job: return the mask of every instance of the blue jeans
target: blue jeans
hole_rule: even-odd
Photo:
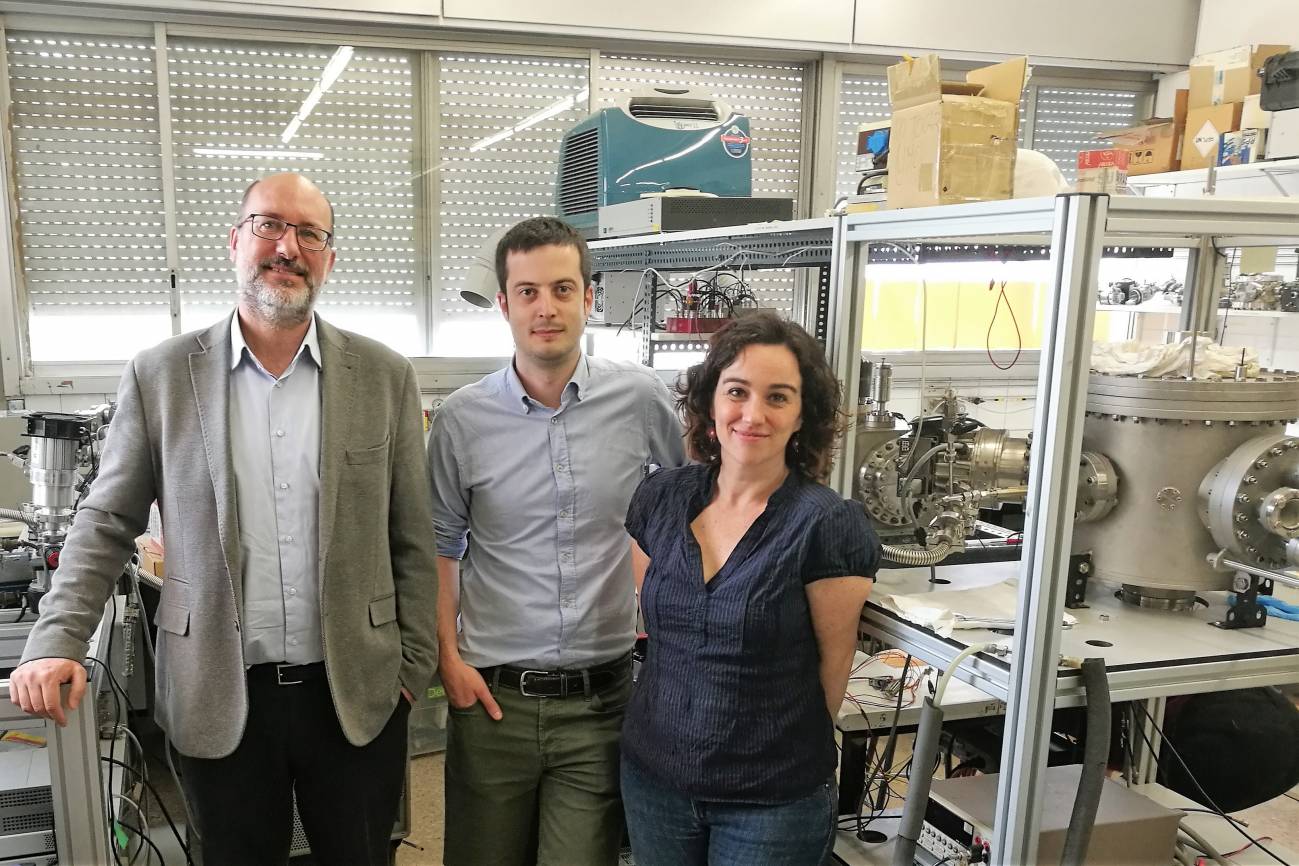
[[[637,866],[821,866],[828,861],[834,843],[837,791],[832,779],[804,798],[776,805],[744,804],[698,800],[655,782],[624,757],[621,767],[622,794],[634,860]]]

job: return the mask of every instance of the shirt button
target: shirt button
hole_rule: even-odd
[[[562,554],[562,558],[566,561],[572,559],[572,554],[565,550]]]
[[[569,517],[569,513],[567,509],[559,511],[559,517],[564,518]]]
[[[285,431],[281,429],[277,429],[275,432],[276,437],[281,437],[281,438],[285,436]]]
[[[297,594],[297,588],[290,586],[287,591],[288,595],[293,596]]]
[[[555,464],[555,470],[562,473],[565,469],[565,465],[561,463],[557,463],[559,464]]]
[[[550,421],[551,424],[557,424],[559,420],[557,416],[551,418]]]
[[[294,537],[290,535],[283,535],[280,540],[285,543],[292,543]]]
[[[289,644],[295,646],[298,644],[298,637],[289,637]]]
[[[285,490],[289,489],[289,484],[285,482],[281,482],[278,486],[280,490]]]

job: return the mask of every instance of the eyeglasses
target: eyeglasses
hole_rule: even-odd
[[[309,251],[322,251],[331,244],[333,236],[332,232],[316,227],[297,225],[275,217],[252,213],[235,227],[239,227],[250,221],[253,234],[267,240],[280,240],[290,228],[294,228],[299,246]]]

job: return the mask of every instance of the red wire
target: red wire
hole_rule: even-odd
[[[1006,281],[1004,280],[1000,283],[999,293],[993,315],[988,328],[986,340],[986,350],[990,363],[999,370],[1006,371],[1012,368],[1018,361],[1022,353],[1023,339],[1011,302],[1005,292]],[[1017,345],[1014,357],[1008,365],[1004,366],[1000,365],[992,355],[991,344],[991,334],[999,309],[1004,299],[1015,329]],[[988,287],[990,291],[995,287],[995,280],[991,280]]]

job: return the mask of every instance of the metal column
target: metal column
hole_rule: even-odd
[[[1072,535],[1095,306],[1094,289],[1105,230],[1108,201],[1107,196],[1073,195],[1057,197],[1052,244],[1053,277],[1044,329],[1029,485],[1014,644],[995,820],[998,842],[993,862],[999,866],[1036,863],[1050,726],[1047,722],[1054,708],[1066,571]]]
[[[868,246],[857,243],[848,244],[841,217],[836,221],[832,240],[834,252],[831,262],[829,284],[830,288],[825,328],[827,353],[831,366],[842,385],[842,409],[853,419],[858,397],[858,379],[862,345],[864,292],[862,288],[864,263]],[[846,498],[852,498],[855,437],[850,430],[842,439],[841,448],[831,472],[830,486]]]
[[[1179,330],[1183,332],[1196,332],[1216,335],[1218,303],[1225,285],[1227,261],[1225,256],[1217,250],[1214,236],[1202,236],[1197,247],[1192,249],[1189,257],[1187,278],[1179,321]]]

